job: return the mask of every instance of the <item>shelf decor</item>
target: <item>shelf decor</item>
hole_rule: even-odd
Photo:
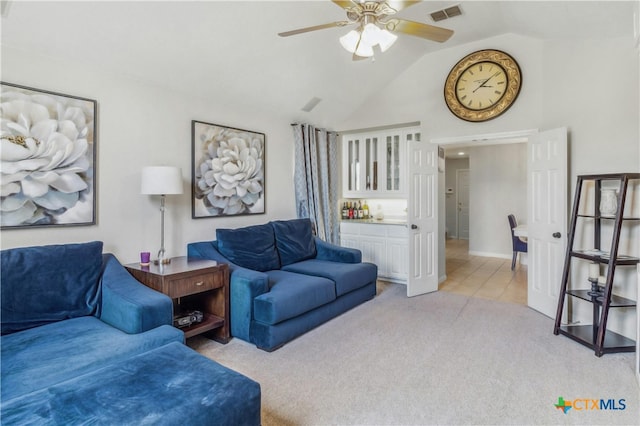
[[[96,185],[96,101],[92,100],[8,83],[0,81],[0,115],[2,119],[0,131],[1,191],[1,204],[0,221],[2,229],[69,226],[74,225],[95,225]]]
[[[613,189],[602,189],[600,202],[599,209],[601,215],[610,217],[615,215],[617,210],[617,192]]]
[[[192,218],[223,217],[265,213],[265,134],[192,120]]]

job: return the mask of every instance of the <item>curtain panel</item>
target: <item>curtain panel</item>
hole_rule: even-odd
[[[339,241],[338,202],[338,185],[339,167],[337,155],[337,133],[319,129],[307,124],[293,124],[295,151],[295,167],[294,180],[297,214],[298,218],[309,218],[315,226],[317,236],[326,241],[336,245]]]

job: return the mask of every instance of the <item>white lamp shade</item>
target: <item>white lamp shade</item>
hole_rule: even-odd
[[[353,53],[355,52],[358,42],[360,38],[360,33],[354,30],[352,30],[343,36],[339,39],[341,44],[348,52]]]
[[[355,52],[356,55],[362,57],[370,57],[374,55],[373,46],[365,42],[364,37],[361,37],[361,39]]]
[[[387,30],[383,28],[378,34],[378,41],[381,51],[384,52],[394,44],[398,37]]]
[[[142,168],[141,181],[141,194],[147,194],[152,195],[156,194],[160,195],[173,194],[183,194],[183,187],[181,169],[177,167],[165,166],[152,166]]]

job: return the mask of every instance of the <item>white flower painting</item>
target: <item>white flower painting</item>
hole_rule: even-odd
[[[254,214],[265,213],[265,171],[264,162],[265,134],[196,121],[192,121],[193,175],[193,218],[214,217]]]
[[[1,82],[0,103],[0,220],[2,229],[44,226],[82,225],[95,224],[95,128],[96,101],[43,91]]]

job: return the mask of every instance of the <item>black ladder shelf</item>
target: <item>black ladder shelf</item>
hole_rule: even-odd
[[[636,266],[640,261],[637,257],[618,254],[618,248],[624,221],[640,221],[640,217],[624,217],[626,196],[630,180],[640,179],[640,173],[617,173],[610,174],[582,175],[578,177],[569,231],[567,248],[554,329],[554,335],[562,334],[594,350],[595,355],[599,357],[606,353],[625,352],[634,352],[636,347],[635,341],[607,329],[607,321],[610,308],[625,307],[636,307],[637,301],[612,294],[616,266]],[[596,280],[590,278],[591,289],[569,289],[569,279],[572,260],[585,260],[600,265],[606,265],[606,278],[603,286],[599,286]],[[593,321],[591,325],[561,325],[566,295],[592,303]],[[603,181],[619,181],[617,209],[614,215],[605,215],[600,213],[601,190]],[[574,241],[578,222],[593,221],[594,234],[593,238],[594,248],[585,250],[574,249]],[[594,182],[594,206],[592,215],[580,213],[580,204],[585,182]],[[606,222],[613,223],[613,231],[611,239],[611,246],[608,252],[601,250],[601,237],[602,225]]]

